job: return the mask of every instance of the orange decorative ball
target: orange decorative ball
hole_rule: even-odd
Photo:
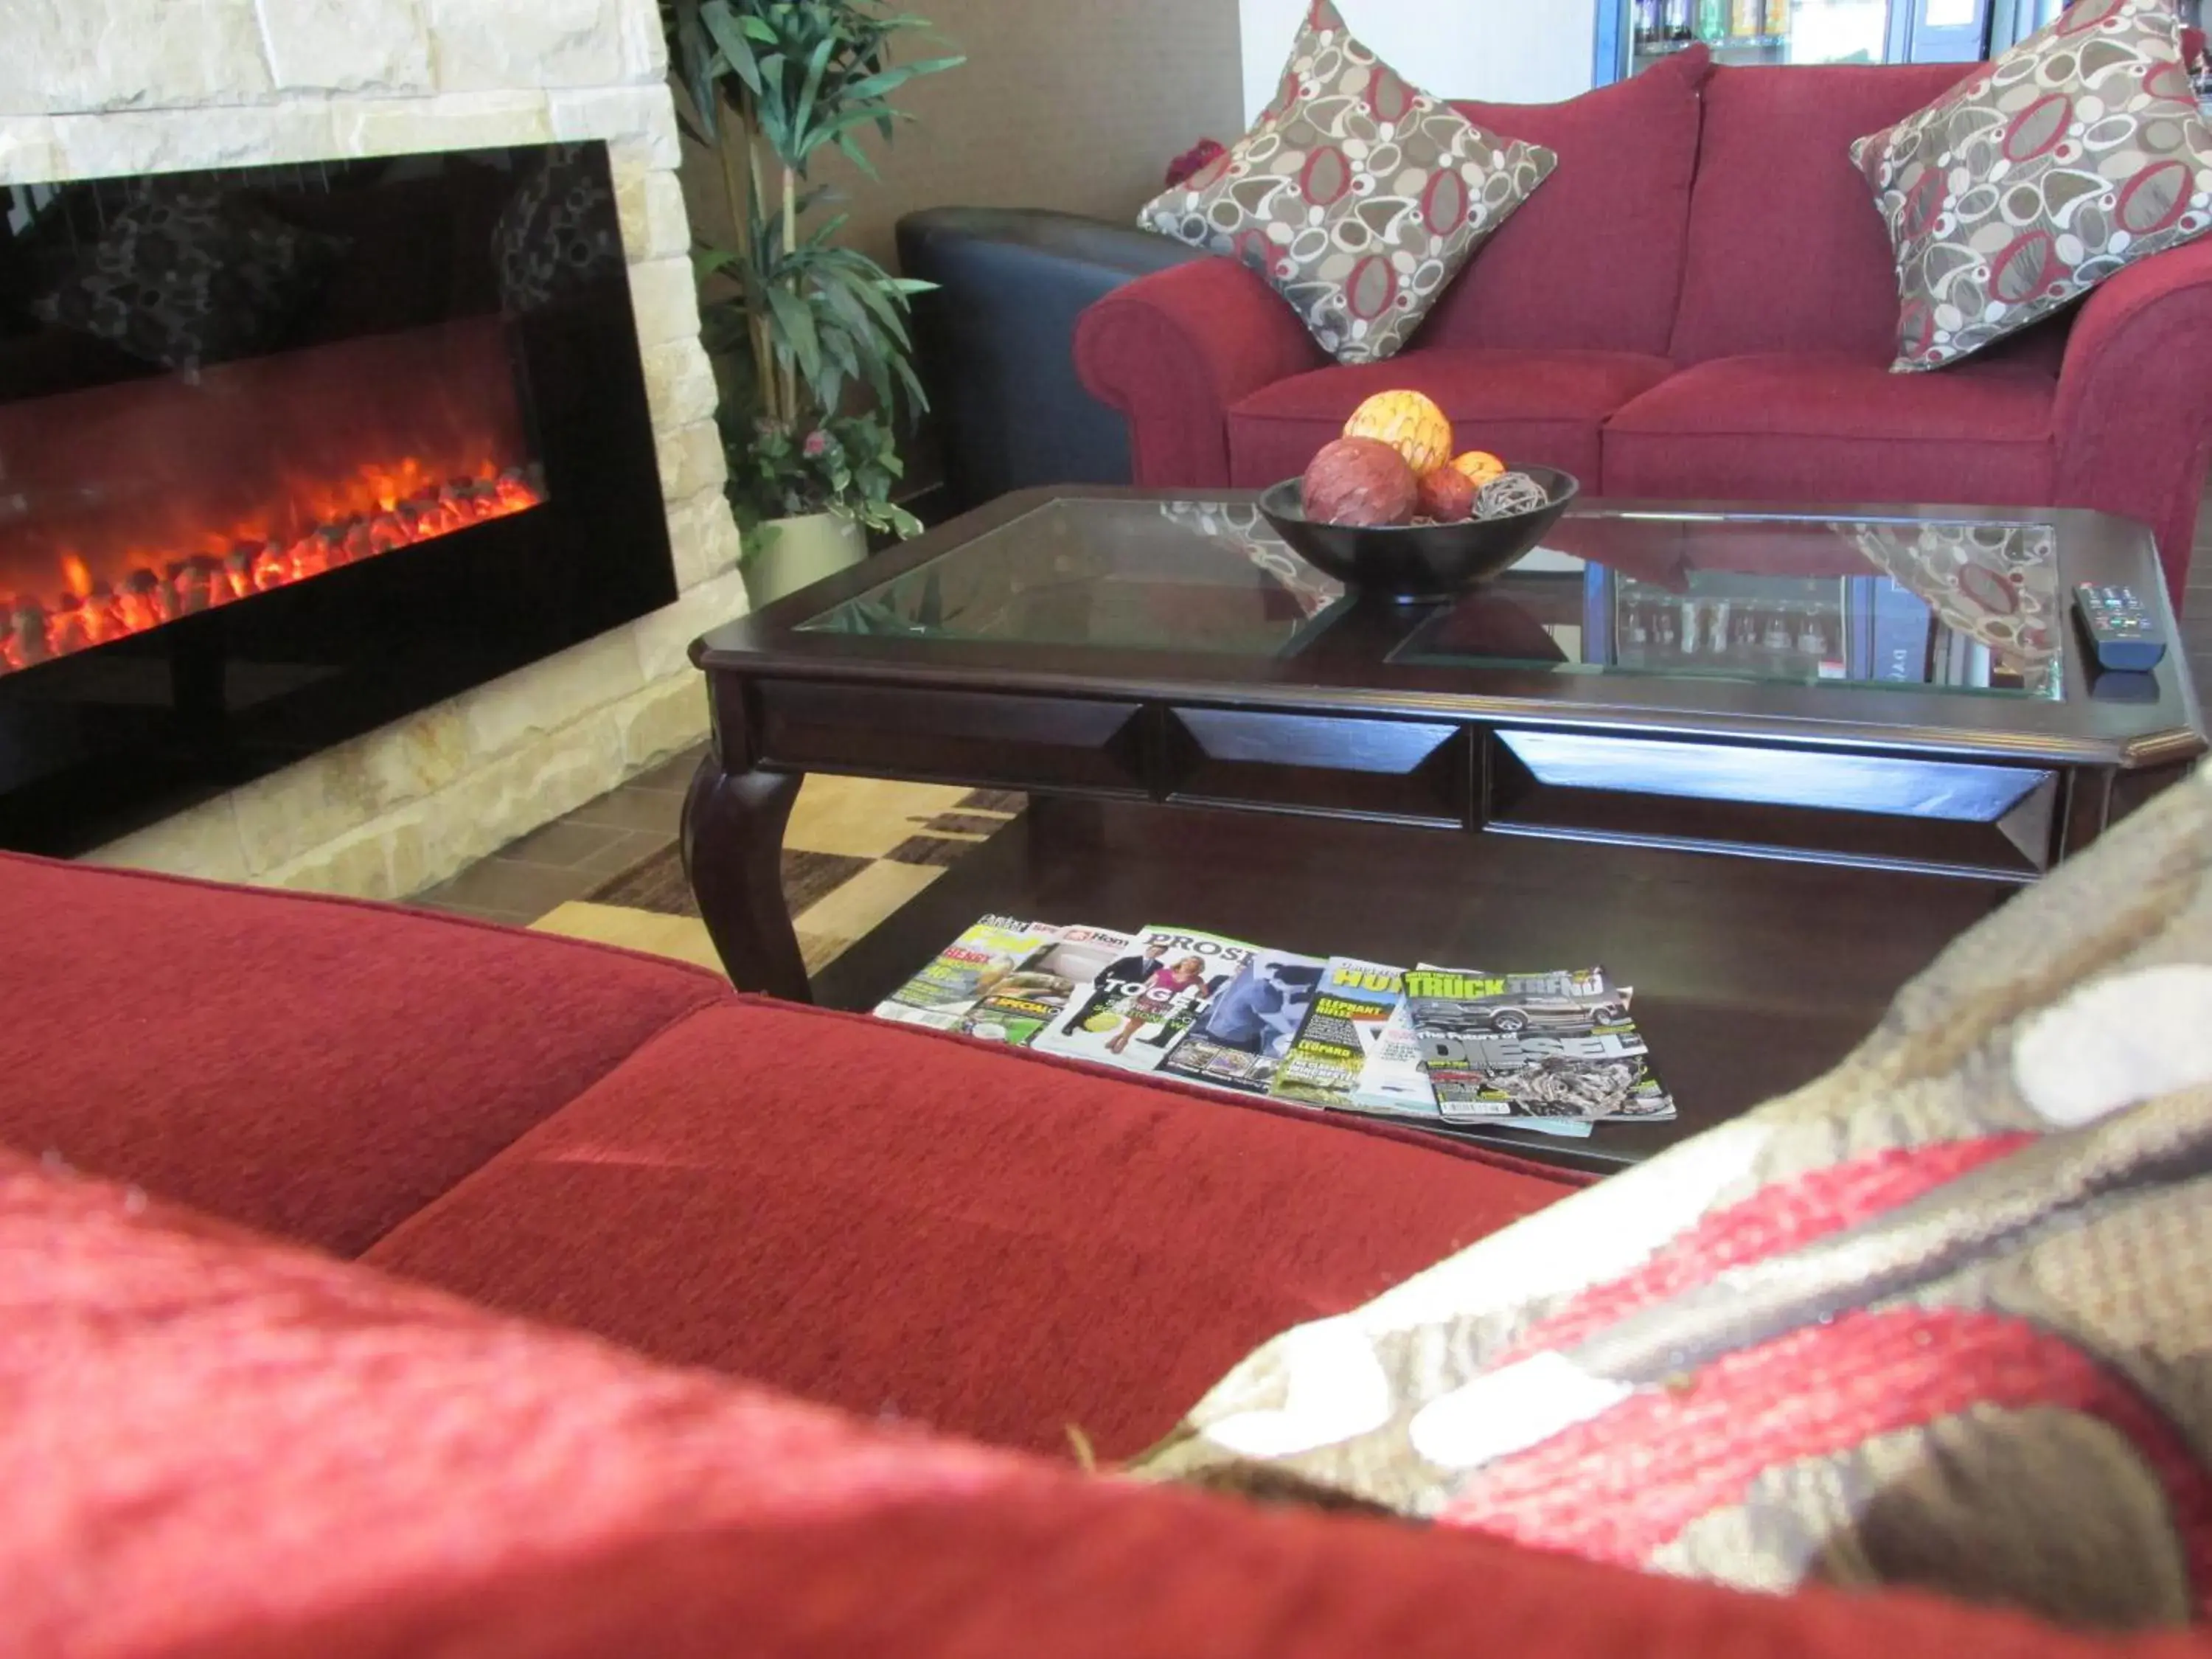
[[[1419,516],[1439,522],[1457,522],[1472,517],[1477,495],[1477,486],[1451,464],[1444,464],[1430,468],[1419,477],[1417,510]]]
[[[1464,453],[1452,459],[1450,465],[1478,489],[1491,479],[1501,475],[1506,469],[1503,460],[1492,453],[1477,450]]]
[[[1344,428],[1344,436],[1375,439],[1392,445],[1418,476],[1450,458],[1452,436],[1449,421],[1436,403],[1419,392],[1399,390],[1374,394],[1359,404]]]

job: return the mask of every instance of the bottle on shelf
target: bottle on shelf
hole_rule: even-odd
[[[1765,0],[1764,33],[1770,42],[1778,46],[1786,45],[1790,31],[1790,0]]]

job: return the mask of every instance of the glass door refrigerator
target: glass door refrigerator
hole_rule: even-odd
[[[1599,0],[1596,80],[1601,84],[1624,77],[1700,40],[1710,46],[1717,62],[1726,64],[1970,62],[2005,48],[2057,17],[2064,0]]]

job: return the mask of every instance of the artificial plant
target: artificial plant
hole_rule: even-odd
[[[928,25],[870,0],[661,0],[672,61],[689,99],[694,136],[714,150],[737,244],[702,246],[695,257],[711,282],[702,311],[711,349],[725,359],[722,429],[730,462],[730,498],[741,526],[827,508],[872,528],[912,535],[921,526],[890,497],[901,471],[896,433],[927,402],[913,368],[907,317],[911,295],[928,284],[893,276],[866,254],[836,241],[848,216],[811,216],[829,192],[809,179],[811,165],[833,147],[870,178],[879,176],[860,140],[868,129],[887,140],[902,116],[890,95],[913,77],[957,66],[958,56],[893,64],[893,45]]]

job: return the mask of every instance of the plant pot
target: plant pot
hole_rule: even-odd
[[[860,562],[866,555],[866,534],[855,522],[827,511],[768,521],[757,528],[743,559],[744,580],[751,608],[757,611],[790,593]]]

